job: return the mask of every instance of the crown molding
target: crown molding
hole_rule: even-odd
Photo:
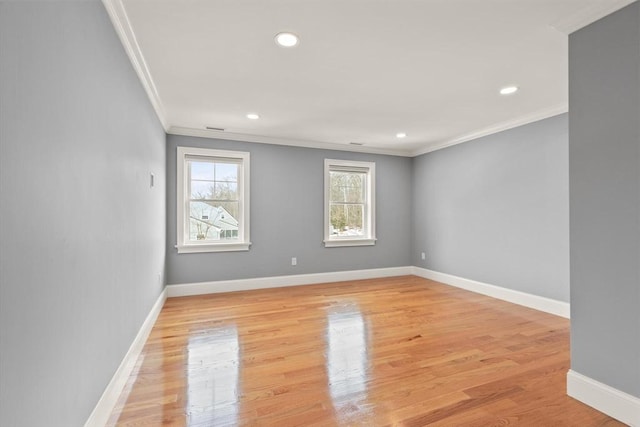
[[[567,17],[558,20],[550,24],[551,27],[567,35],[580,29],[630,4],[637,0],[609,0],[606,2],[595,3]]]
[[[431,152],[476,139],[528,124],[568,112],[568,104],[564,103],[552,107],[539,110],[533,113],[518,117],[514,119],[502,122],[496,124],[471,133],[465,134],[459,137],[433,144],[412,152],[410,155],[414,157]]]
[[[137,40],[124,6],[121,0],[101,0],[104,6],[131,62],[133,67],[143,86],[162,126],[166,132],[169,127],[167,122],[164,108],[161,101],[155,84],[152,77]]]
[[[423,146],[415,150],[394,149],[316,141],[312,140],[293,139],[210,130],[173,126],[169,124],[164,107],[131,25],[122,0],[102,0],[107,12],[129,58],[144,88],[162,126],[167,134],[179,135],[249,142],[320,149],[409,157],[414,157],[482,137],[564,113],[568,111],[568,104],[564,104],[541,110],[515,119],[500,123],[448,140],[431,143],[425,142]],[[557,30],[563,32],[571,32],[627,5],[637,0],[612,0],[605,5],[600,4],[587,8],[582,11],[552,25]]]
[[[456,138],[439,142],[426,144],[421,148],[412,151],[406,150],[395,150],[363,146],[356,146],[326,142],[271,137],[205,129],[201,129],[172,126],[167,132],[168,134],[218,139],[245,142],[249,142],[322,149],[408,157],[414,157],[490,135],[521,126],[568,112],[568,104],[564,103],[552,107],[539,110],[533,113],[518,117],[512,120],[505,121]]]
[[[406,157],[411,157],[411,152],[403,150],[396,150],[363,146],[358,146],[318,141],[272,137],[223,131],[172,126],[166,133],[175,135],[199,137],[235,141],[244,142],[261,143],[275,145],[293,146],[318,149],[377,154]]]

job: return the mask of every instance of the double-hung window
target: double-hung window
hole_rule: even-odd
[[[376,240],[375,235],[375,163],[325,159],[325,177],[324,242],[326,247],[374,245]]]
[[[249,232],[249,153],[232,151],[184,147],[177,147],[177,248],[179,253],[234,251],[248,250],[250,245]]]

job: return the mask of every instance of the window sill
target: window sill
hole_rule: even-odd
[[[340,247],[361,246],[373,246],[376,242],[376,238],[369,238],[367,239],[346,239],[324,240],[325,247]]]
[[[251,244],[250,242],[240,242],[238,243],[229,243],[207,244],[198,244],[186,245],[180,246],[176,245],[177,250],[178,254],[189,253],[223,252],[242,251],[248,251]]]

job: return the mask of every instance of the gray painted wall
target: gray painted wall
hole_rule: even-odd
[[[571,291],[571,321],[572,370],[640,398],[640,3],[637,2],[570,35],[569,42],[570,127]]]
[[[125,354],[162,289],[165,239],[165,135],[104,9],[100,2],[0,2],[0,426],[80,426],[85,422]],[[156,188],[149,187],[149,172],[156,173]]]
[[[412,264],[433,270],[562,301],[569,301],[568,147],[567,118],[565,114],[413,158],[413,223]],[[426,253],[426,261],[420,260],[421,251]]]
[[[333,151],[169,135],[167,158],[167,242],[167,283],[172,284],[349,270],[402,266],[409,265],[411,198],[411,159],[407,158]],[[251,152],[251,249],[245,252],[176,254],[176,149],[177,145],[245,151]],[[323,178],[325,158],[370,161],[376,162],[376,233],[378,240],[375,246],[338,248],[324,248],[323,241]],[[291,266],[291,257],[297,257],[297,266]]]

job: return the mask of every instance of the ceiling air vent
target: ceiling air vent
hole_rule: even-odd
[[[207,126],[206,129],[209,130],[219,131],[223,131],[226,129],[220,128]]]

